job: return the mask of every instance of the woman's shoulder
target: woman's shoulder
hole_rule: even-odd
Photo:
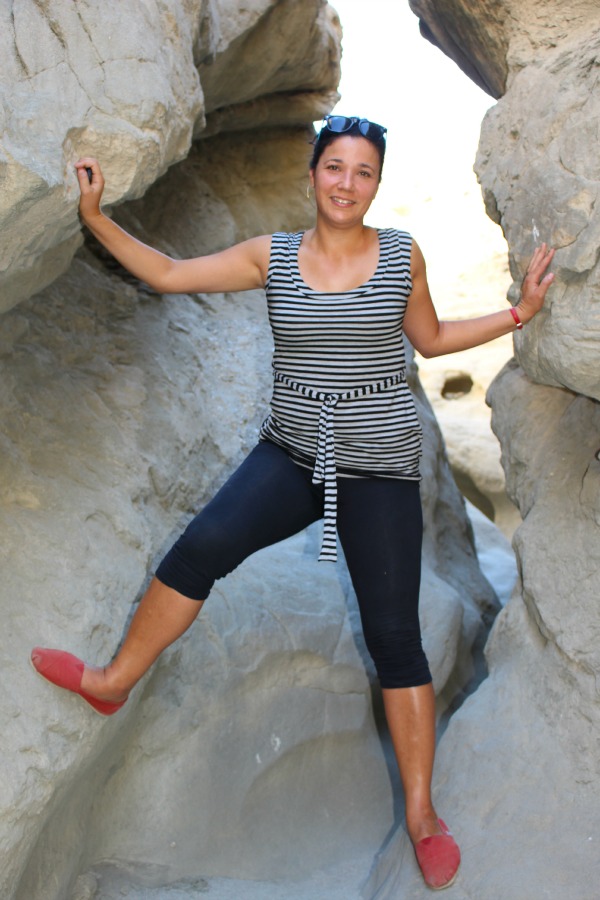
[[[296,243],[300,241],[304,233],[303,231],[295,232],[285,232],[282,231],[278,232],[274,232],[270,237],[273,244],[282,245],[287,245]]]
[[[385,236],[389,239],[399,241],[403,243],[410,243],[414,240],[410,232],[400,229],[392,227],[387,227],[385,228],[378,228],[377,230],[380,236]]]
[[[271,257],[276,256],[294,254],[297,250],[301,242],[304,232],[276,232],[269,236],[269,248]]]
[[[377,229],[379,234],[380,246],[383,254],[387,254],[390,258],[394,258],[405,264],[409,262],[411,257],[414,240],[410,233],[401,229],[389,227],[389,228]]]
[[[269,259],[265,285],[269,289],[275,276],[287,278],[294,265],[294,261],[304,232],[274,232],[269,238]]]

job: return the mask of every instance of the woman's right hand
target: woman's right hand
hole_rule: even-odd
[[[105,182],[98,161],[92,157],[82,157],[75,164],[80,190],[80,212],[82,220],[101,244],[130,272],[159,293],[219,293],[251,290],[264,287],[270,257],[271,235],[265,235],[247,240],[228,249],[202,257],[184,260],[174,259],[136,239],[103,213],[100,208]],[[91,169],[92,177],[89,181],[87,169]]]
[[[79,183],[80,195],[80,201],[79,206],[81,217],[85,220],[91,219],[100,214],[100,203],[105,183],[98,161],[91,157],[83,157],[75,163]],[[91,170],[92,178],[90,183],[87,169]]]

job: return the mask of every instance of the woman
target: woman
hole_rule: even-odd
[[[328,116],[316,139],[308,177],[316,200],[316,226],[301,234],[259,236],[207,257],[176,261],[137,241],[102,214],[99,206],[105,182],[98,163],[89,157],[77,161],[82,219],[97,239],[130,271],[160,293],[232,292],[265,287],[275,343],[273,401],[256,448],[206,508],[195,518],[159,566],[114,660],[104,668],[90,667],[66,652],[36,648],[31,655],[36,669],[51,682],[81,695],[97,711],[108,716],[122,707],[131,690],[165,648],[186,631],[196,617],[216,578],[223,577],[254,551],[294,534],[319,518],[325,518],[322,560],[335,558],[337,529],[358,599],[366,642],[380,678],[386,715],[404,788],[407,828],[426,883],[435,890],[452,884],[461,861],[458,847],[433,808],[431,790],[435,740],[434,695],[427,661],[422,650],[418,614],[422,520],[419,493],[420,428],[405,379],[402,331],[421,354],[430,357],[477,346],[523,326],[539,311],[553,276],[546,273],[554,252],[543,245],[532,256],[518,306],[467,321],[439,322],[429,292],[423,255],[408,233],[365,226],[363,220],[378,190],[385,151],[385,128],[364,119]]]

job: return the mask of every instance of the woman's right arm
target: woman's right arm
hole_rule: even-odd
[[[100,203],[104,187],[104,180],[98,161],[87,156],[75,163],[80,187],[80,213],[83,221],[93,234],[120,263],[135,276],[148,284],[159,293],[195,293],[232,292],[264,287],[269,262],[271,235],[266,235],[250,239],[218,253],[187,260],[176,260],[152,248],[133,237],[101,212]],[[87,169],[92,171],[91,184],[88,178]]]

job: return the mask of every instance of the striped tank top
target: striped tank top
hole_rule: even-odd
[[[266,286],[269,319],[274,339],[274,386],[270,413],[260,429],[260,438],[282,446],[296,463],[313,470],[313,483],[324,483],[324,532],[320,560],[336,560],[336,477],[381,477],[419,480],[422,434],[414,403],[405,379],[405,358],[402,323],[412,284],[410,270],[411,236],[395,229],[378,229],[380,252],[377,270],[365,284],[340,294],[313,290],[303,281],[298,264],[298,250],[304,233],[273,234]]]

